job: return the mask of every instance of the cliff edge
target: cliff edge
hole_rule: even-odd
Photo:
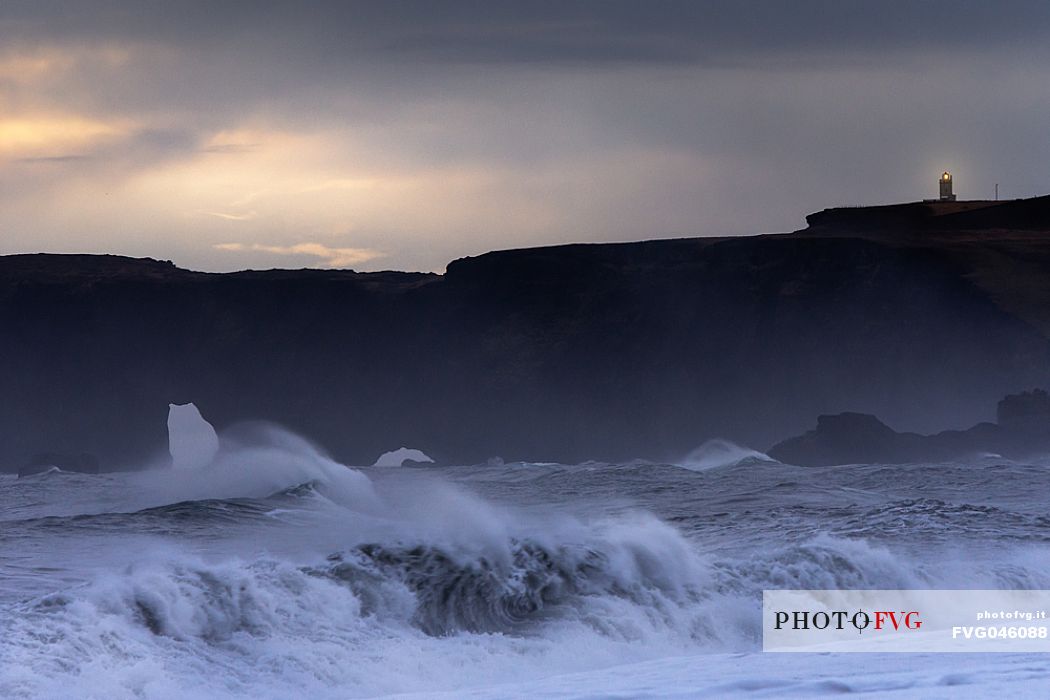
[[[762,445],[805,430],[810,417],[856,410],[923,433],[990,420],[989,407],[1003,395],[1050,384],[1050,211],[1045,198],[939,215],[937,226],[915,226],[868,211],[869,225],[855,226],[825,215],[800,232],[733,238],[704,238],[551,247],[495,252],[451,262],[445,274],[300,270],[207,274],[179,269],[170,263],[108,256],[25,255],[0,257],[0,468],[14,470],[40,452],[97,455],[102,469],[140,466],[164,450],[167,404],[193,402],[218,429],[247,418],[271,420],[306,435],[349,464],[371,464],[377,455],[404,443],[418,446],[439,461],[482,461],[490,457],[551,461],[675,459],[711,437]]]

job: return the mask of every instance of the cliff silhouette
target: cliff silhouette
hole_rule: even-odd
[[[990,455],[1012,459],[1022,459],[1050,454],[1050,395],[1044,390],[1036,389],[1007,396],[998,403],[996,423],[983,422],[964,430],[949,430],[930,435],[894,431],[873,415],[852,412],[818,416],[816,428],[800,436],[787,439],[770,448],[769,455],[780,461],[805,466],[824,466],[861,463],[877,463],[892,464],[970,459]]]
[[[815,415],[859,411],[923,433],[985,421],[1001,396],[1050,382],[1050,197],[945,209],[928,203],[824,211],[810,216],[807,230],[784,234],[561,246],[495,252],[451,262],[444,275],[392,272],[281,270],[212,274],[182,270],[165,261],[89,255],[16,255],[0,257],[0,469],[14,470],[44,452],[94,455],[103,469],[128,468],[164,452],[167,404],[193,402],[218,429],[248,419],[272,420],[310,437],[347,463],[369,464],[383,451],[410,444],[441,460],[475,462],[497,455],[509,460],[673,459],[714,436],[760,447],[805,431]]]

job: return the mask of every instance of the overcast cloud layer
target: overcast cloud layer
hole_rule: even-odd
[[[1050,193],[1050,2],[434,2],[316,3],[26,2],[6,0],[0,7],[0,252],[106,252],[171,259],[181,266],[206,270],[300,266],[441,270],[453,258],[499,248],[570,242],[787,231],[802,227],[805,214],[831,205],[885,203],[934,196],[937,173],[951,168],[960,198],[990,197],[997,182],[1004,198]]]

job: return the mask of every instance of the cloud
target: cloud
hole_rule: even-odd
[[[23,163],[59,163],[83,161],[90,160],[91,156],[80,154],[71,154],[67,155],[46,156],[32,157],[17,158],[16,162]]]
[[[106,141],[125,136],[131,130],[127,120],[104,121],[76,115],[28,115],[14,118],[0,118],[0,157],[35,158],[66,157],[72,149],[89,148]]]
[[[258,148],[258,144],[223,143],[221,144],[210,145],[201,149],[201,152],[206,153],[229,154],[239,154],[252,152]]]
[[[210,216],[211,216],[226,220],[235,221],[249,221],[255,219],[257,216],[257,212],[253,211],[242,214],[235,214],[219,212],[203,212]]]
[[[255,244],[231,243],[215,244],[214,248],[220,250],[234,252],[254,251],[286,256],[301,255],[310,256],[323,260],[326,267],[335,268],[343,268],[365,263],[386,255],[381,252],[373,249],[361,248],[334,248],[319,243],[306,242],[288,246]]]
[[[493,249],[557,243],[794,230],[807,212],[839,204],[873,204],[932,196],[937,173],[951,168],[961,196],[986,196],[998,182],[1009,197],[1046,193],[1050,143],[1044,136],[1050,95],[1044,73],[1050,58],[1050,2],[962,0],[884,3],[669,0],[655,5],[634,0],[396,1],[316,0],[307,11],[291,0],[222,3],[109,0],[3,0],[0,14],[0,253],[71,250],[169,258],[186,267],[215,271],[287,260],[316,266],[377,263],[400,269],[439,270],[452,259]],[[337,248],[303,241],[352,241],[359,248]]]
[[[627,0],[532,0],[528,2],[509,0],[468,0],[377,2],[366,0],[313,0],[305,12],[302,3],[289,0],[220,3],[189,0],[177,3],[147,1],[81,0],[74,4],[36,0],[5,0],[0,19],[7,18],[11,38],[26,37],[37,41],[75,38],[102,41],[134,39],[151,43],[184,46],[199,52],[234,43],[237,52],[261,46],[273,52],[268,68],[290,65],[315,71],[327,66],[340,73],[348,63],[388,64],[391,60],[424,64],[532,64],[721,63],[728,59],[766,57],[831,48],[866,51],[879,56],[892,49],[946,47],[967,53],[1046,37],[1050,8],[1043,0],[938,0],[865,3],[830,0],[737,0],[731,3],[708,0],[663,0],[656,4]]]

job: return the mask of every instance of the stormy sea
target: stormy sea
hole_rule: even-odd
[[[761,652],[762,589],[1050,588],[1050,518],[1046,510],[1050,463],[1016,463],[990,455],[962,463],[797,468],[728,442],[709,442],[676,463],[489,463],[472,466],[349,466],[332,461],[319,447],[274,425],[254,425],[225,436],[216,457],[207,466],[93,475],[52,470],[21,477],[0,475],[0,698],[346,698],[379,696],[464,698],[805,697],[862,693],[867,697],[1044,697],[1050,693],[1050,657],[1034,654],[778,654]]]

